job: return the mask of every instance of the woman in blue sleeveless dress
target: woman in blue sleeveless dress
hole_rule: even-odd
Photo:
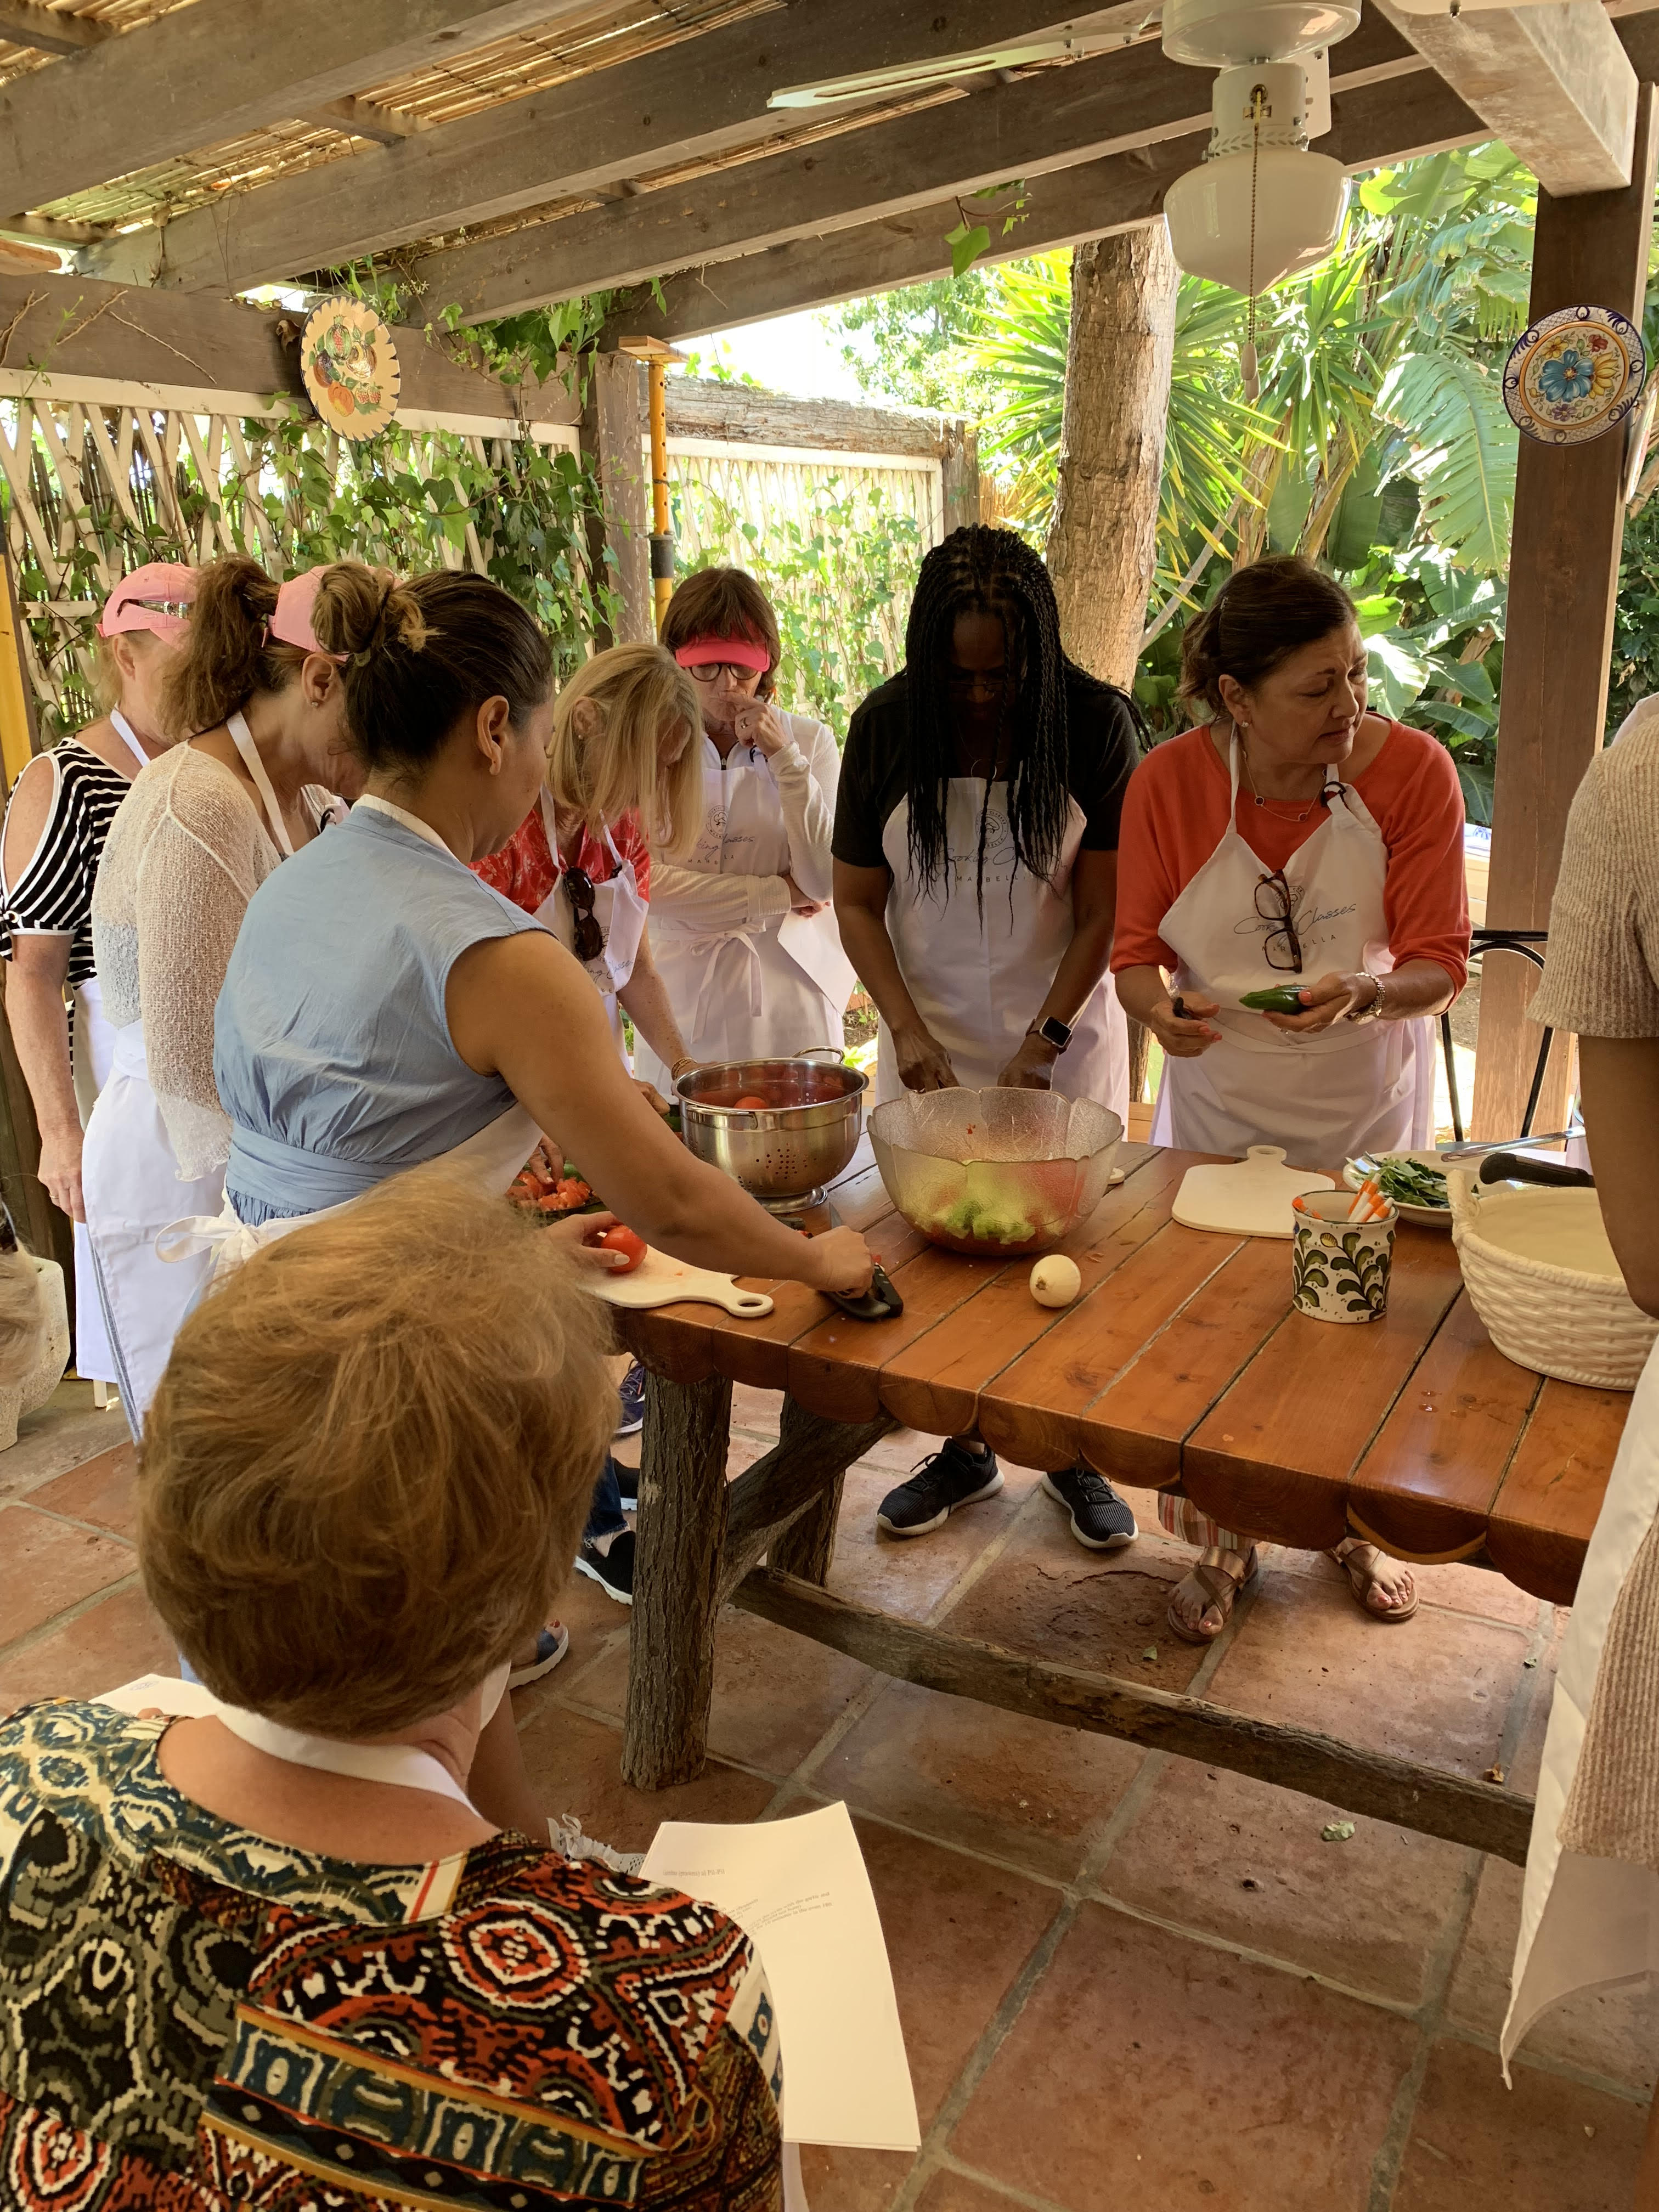
[[[868,1285],[872,1263],[862,1237],[844,1229],[805,1241],[678,1142],[626,1073],[589,975],[547,929],[471,874],[469,863],[505,845],[538,798],[551,719],[552,662],[543,632],[507,592],[472,574],[438,572],[393,587],[343,566],[322,578],[313,618],[324,647],[343,655],[348,725],[367,773],[366,792],[343,825],[275,873],[251,900],[217,1006],[215,1073],[233,1128],[223,1218],[215,1231],[224,1263],[404,1170],[441,1159],[477,1176],[482,1193],[501,1194],[544,1133],[573,1155],[620,1215],[653,1246],[700,1265],[856,1294]]]

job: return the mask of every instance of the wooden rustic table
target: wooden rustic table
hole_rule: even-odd
[[[1124,1483],[1181,1491],[1224,1525],[1310,1550],[1358,1533],[1409,1560],[1486,1564],[1540,1598],[1571,1602],[1630,1398],[1541,1379],[1498,1353],[1465,1296],[1449,1234],[1401,1224],[1388,1315],[1380,1323],[1339,1329],[1291,1310],[1289,1243],[1191,1231],[1170,1218],[1176,1191],[1198,1154],[1125,1144],[1125,1180],[1065,1243],[1084,1279],[1080,1299],[1060,1313],[1039,1307],[1028,1291],[1029,1261],[971,1260],[936,1250],[897,1216],[866,1152],[831,1192],[841,1218],[864,1231],[905,1297],[903,1316],[873,1326],[844,1317],[800,1285],[767,1282],[775,1310],[757,1322],[690,1305],[617,1316],[625,1339],[649,1370],[623,1773],[636,1787],[656,1788],[695,1777],[704,1762],[716,1613],[729,1598],[906,1678],[1255,1772],[1362,1810],[1516,1856],[1531,1806],[1514,1795],[1133,1685],[1045,1666],[873,1613],[823,1592],[846,1468],[895,1425],[939,1436],[975,1430],[1017,1464],[1054,1471],[1082,1460]],[[725,1478],[732,1382],[785,1392],[779,1447],[729,1486]]]

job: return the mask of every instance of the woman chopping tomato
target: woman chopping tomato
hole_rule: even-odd
[[[781,647],[775,615],[762,587],[743,570],[717,566],[688,577],[672,594],[662,623],[662,643],[693,680],[702,715],[702,809],[695,845],[683,858],[664,858],[657,871],[649,927],[659,970],[696,1062],[744,1060],[843,1046],[842,1016],[854,979],[828,905],[831,886],[831,837],[840,762],[835,735],[822,721],[782,711],[774,701]],[[638,1072],[665,1090],[672,1087],[672,1067],[648,1050],[638,1056]]]
[[[1040,557],[1014,532],[975,526],[955,531],[923,559],[907,628],[905,670],[864,701],[853,719],[842,766],[834,841],[836,910],[845,949],[879,1014],[878,1099],[953,1086],[1050,1088],[1127,1113],[1127,1031],[1109,981],[1120,806],[1138,755],[1133,710],[1124,694],[1092,678],[1064,655],[1053,586]],[[877,1524],[891,1537],[920,1537],[1003,1484],[994,1456],[977,1437],[952,1437],[881,1503]],[[1047,1492],[1070,1510],[1072,1534],[1090,1549],[1119,1548],[1137,1534],[1133,1512],[1097,1472],[1081,1465],[1045,1477]]]
[[[1462,854],[1463,807],[1455,764],[1434,738],[1367,711],[1367,656],[1349,595],[1307,561],[1282,556],[1241,568],[1183,637],[1183,694],[1210,709],[1205,724],[1157,747],[1135,772],[1124,802],[1114,967],[1123,1007],[1156,1034],[1166,1056],[1152,1139],[1185,1150],[1241,1154],[1251,1145],[1279,1145],[1295,1165],[1336,1169],[1358,1152],[1432,1142],[1433,1017],[1451,1003],[1465,980],[1469,936]],[[1182,1498],[1160,1498],[1164,1525],[1205,1546],[1198,1568],[1175,1591],[1170,1626],[1190,1642],[1217,1636],[1256,1563],[1253,1542],[1218,1528]],[[1349,1539],[1334,1552],[1362,1607],[1381,1621],[1408,1619],[1418,1603],[1411,1572],[1369,1544]],[[1254,1011],[1243,1001],[1279,988],[1288,1010]]]

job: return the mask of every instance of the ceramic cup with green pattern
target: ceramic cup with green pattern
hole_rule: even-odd
[[[1298,1311],[1324,1321],[1340,1323],[1370,1322],[1386,1314],[1397,1210],[1390,1201],[1385,1213],[1364,1221],[1348,1218],[1357,1195],[1345,1188],[1317,1190],[1297,1195],[1292,1200],[1292,1302]]]

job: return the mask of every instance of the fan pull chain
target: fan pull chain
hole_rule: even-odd
[[[1253,135],[1250,193],[1247,327],[1246,339],[1239,355],[1243,394],[1248,403],[1254,406],[1259,399],[1260,387],[1257,349],[1255,341],[1257,293],[1255,280],[1255,258],[1258,176],[1261,125],[1266,102],[1266,88],[1259,84],[1253,88],[1250,100]]]

